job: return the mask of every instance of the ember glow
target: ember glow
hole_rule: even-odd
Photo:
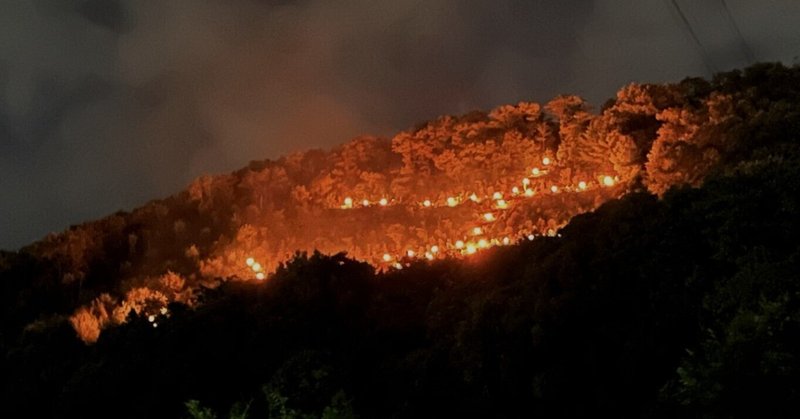
[[[575,215],[591,210],[606,201],[623,195],[628,184],[637,171],[611,172],[607,163],[567,166],[568,159],[555,158],[559,151],[521,133],[502,138],[503,147],[489,146],[499,140],[486,133],[479,141],[467,140],[475,128],[474,122],[455,124],[446,119],[430,123],[429,129],[399,134],[391,141],[372,138],[359,138],[328,154],[302,153],[280,162],[268,162],[240,174],[236,183],[229,177],[201,180],[189,188],[188,197],[201,208],[208,203],[211,219],[228,222],[231,233],[221,234],[201,251],[190,245],[185,254],[198,268],[196,278],[267,282],[274,271],[297,252],[347,253],[349,257],[370,263],[378,272],[405,269],[415,263],[431,263],[450,258],[464,258],[523,241],[559,239],[558,231]],[[464,148],[456,158],[438,159],[439,148],[428,146],[454,136],[444,133],[462,131],[463,138],[446,145],[453,149]],[[514,125],[489,119],[476,125],[489,134]],[[507,112],[541,112],[539,107],[524,104]],[[212,194],[227,191],[242,201],[233,205],[228,195],[215,201]],[[532,125],[543,123],[540,116],[530,120]],[[175,232],[183,228],[182,222],[174,222]],[[545,122],[550,132],[555,132],[554,124]],[[165,297],[159,304],[164,307],[170,298]]]

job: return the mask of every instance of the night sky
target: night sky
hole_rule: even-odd
[[[389,1],[163,0],[38,0],[1,2],[0,9],[0,248],[14,249],[54,231],[174,193],[200,174],[230,171],[257,159],[274,158],[291,151],[315,147],[329,148],[359,134],[389,135],[426,119],[525,100],[544,102],[561,93],[579,94],[598,106],[630,81],[663,82],[745,66],[755,61],[780,61],[791,66],[800,57],[800,2],[792,0],[677,0],[695,35],[690,34],[671,0],[543,1],[393,0]]]

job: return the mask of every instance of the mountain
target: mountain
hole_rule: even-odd
[[[174,196],[75,227],[0,257],[3,304],[4,408],[44,416],[107,416],[114,407],[127,406],[118,416],[178,416],[187,411],[197,417],[215,410],[289,416],[513,416],[534,414],[571,417],[600,413],[628,416],[782,416],[800,395],[796,357],[800,327],[797,225],[800,112],[800,68],[761,63],[744,70],[717,74],[712,80],[688,79],[672,85],[631,84],[595,112],[577,96],[561,96],[546,104],[525,103],[429,121],[391,138],[360,137],[330,151],[311,150],[272,161],[259,161],[228,175],[202,177]]]

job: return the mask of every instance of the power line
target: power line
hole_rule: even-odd
[[[754,60],[752,52],[745,40],[730,10],[727,5],[725,0],[720,0],[726,19],[738,38],[742,51],[749,64],[753,64]]]
[[[676,0],[669,0],[669,1],[678,14],[681,20],[683,28],[687,31],[694,42],[700,54],[706,68],[709,73],[712,74],[716,72],[715,67],[709,58],[699,38],[681,9]]]

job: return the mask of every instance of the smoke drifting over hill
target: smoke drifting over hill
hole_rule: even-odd
[[[630,79],[656,81],[705,72],[702,62],[662,2],[636,3],[571,1],[551,2],[404,1],[384,2],[262,1],[204,2],[65,1],[42,0],[3,6],[0,15],[0,176],[0,248],[17,247],[53,230],[176,191],[198,174],[229,170],[248,161],[310,147],[327,147],[362,133],[388,134],[435,115],[457,113],[530,99],[545,101],[562,91],[575,92],[598,104]],[[800,8],[787,1],[764,5],[730,1],[731,10],[742,19],[742,29],[758,59],[790,59],[798,47],[790,26],[779,23],[797,21]],[[707,48],[719,69],[744,63],[718,11],[692,5],[691,17],[706,25]]]

